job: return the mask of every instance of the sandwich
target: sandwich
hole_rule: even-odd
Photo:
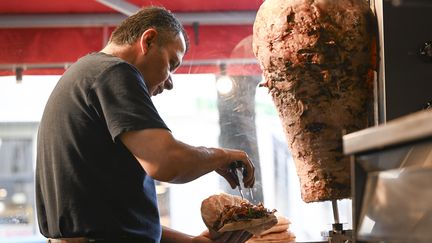
[[[270,210],[264,207],[262,203],[254,204],[238,196],[222,193],[217,195],[213,195],[203,201],[201,207],[201,213],[204,223],[211,231],[219,233],[230,231],[245,230],[255,235],[258,235],[276,225],[278,221],[275,215],[276,209]]]

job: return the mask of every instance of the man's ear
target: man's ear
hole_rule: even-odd
[[[154,28],[150,28],[143,32],[142,36],[141,34],[140,42],[141,50],[145,55],[150,47],[151,43],[154,43],[158,34],[158,33]]]

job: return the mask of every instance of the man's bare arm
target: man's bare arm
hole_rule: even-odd
[[[123,143],[136,158],[147,173],[156,180],[173,183],[183,183],[191,181],[203,175],[215,170],[224,177],[225,177],[232,187],[235,187],[235,179],[229,171],[229,164],[234,161],[243,161],[248,172],[244,179],[245,187],[252,187],[255,179],[254,174],[254,167],[252,163],[245,152],[236,150],[217,148],[200,147],[192,146],[177,140],[173,136],[167,129],[145,129],[143,130],[126,132],[119,137]]]

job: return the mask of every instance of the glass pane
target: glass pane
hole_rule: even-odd
[[[26,76],[22,83],[17,84],[14,77],[0,77],[0,124],[0,242],[4,243],[25,242],[36,242],[41,243],[46,241],[39,233],[36,219],[34,193],[35,138],[36,136],[38,123],[47,98],[58,78],[55,76],[51,77],[47,76]]]
[[[271,98],[266,89],[257,87],[257,80],[261,77],[241,77],[241,81],[252,82],[251,86],[230,85],[233,93],[223,97],[218,89],[218,77],[214,75],[199,75],[185,74],[183,75],[174,75],[174,89],[153,99],[159,111],[177,139],[193,145],[216,146],[224,145],[229,147],[249,150],[258,154],[253,157],[255,165],[260,167],[260,173],[257,177],[255,192],[255,200],[260,194],[265,206],[271,209],[276,208],[279,214],[285,216],[292,222],[291,229],[297,235],[298,239],[309,241],[322,239],[321,234],[330,230],[333,219],[331,202],[305,204],[300,197],[300,187],[294,164],[283,133],[281,124]],[[177,230],[194,235],[201,233],[205,228],[199,211],[202,200],[211,195],[222,191],[239,195],[238,191],[230,189],[226,182],[213,172],[187,184],[164,184],[163,195],[159,195],[161,208],[166,208],[169,203],[170,211],[164,210],[163,218],[170,218],[164,224]],[[340,222],[344,224],[344,229],[351,229],[351,200],[346,200],[338,201]],[[248,101],[253,104],[252,112],[245,112],[245,96],[251,96],[250,92],[241,92],[234,89],[245,88],[253,89],[253,94]],[[254,152],[251,145],[244,146],[245,141],[250,144],[255,142],[258,150]],[[241,119],[254,120],[253,126]],[[224,123],[235,129],[223,129]],[[230,77],[234,83],[239,77]],[[224,136],[232,140],[223,142]],[[222,112],[226,112],[226,117],[222,117]],[[222,134],[227,131],[231,134]],[[235,139],[240,136],[242,140]],[[256,191],[259,187],[262,191]]]
[[[2,138],[0,141],[0,224],[1,226],[0,235],[11,236],[26,236],[35,234],[35,218],[33,205],[34,201],[33,174],[33,148],[32,150],[33,143],[31,138]]]
[[[321,239],[321,232],[330,230],[333,219],[330,202],[306,204],[301,200],[299,182],[278,116],[271,99],[266,89],[257,87],[260,76],[240,76],[229,77],[228,82],[232,82],[231,87],[220,87],[220,77],[212,74],[179,74],[173,76],[174,89],[154,98],[156,106],[177,139],[192,145],[213,147],[224,146],[243,149],[250,153],[259,170],[254,195],[255,202],[263,200],[265,207],[278,209],[278,213],[288,218],[293,223],[290,227],[299,240],[314,240]],[[47,99],[59,76],[25,76],[22,83],[18,84],[10,77],[0,83],[0,105],[3,112],[0,116],[0,123],[4,124],[1,140],[0,155],[0,243],[4,239],[8,242],[18,241],[23,242],[43,242],[43,238],[39,233],[34,212],[33,170],[34,166],[34,143],[36,128],[30,129],[18,125],[27,122],[38,122]],[[195,236],[205,230],[200,214],[201,201],[210,195],[224,191],[238,195],[238,190],[232,190],[214,171],[188,184],[177,184],[157,183],[157,189],[162,223],[175,229]],[[350,200],[339,201],[340,218],[346,229],[351,227],[351,207]]]

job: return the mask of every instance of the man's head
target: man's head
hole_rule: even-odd
[[[132,62],[141,72],[151,95],[155,95],[160,93],[165,89],[172,89],[173,85],[171,79],[171,75],[181,63],[182,59],[188,48],[188,39],[187,34],[179,20],[169,11],[161,7],[148,7],[140,10],[140,11],[124,20],[114,31],[111,36],[109,43],[119,46],[131,46],[138,47],[139,52]]]
[[[158,31],[161,34],[159,39],[164,45],[164,42],[179,34],[183,34],[186,44],[186,52],[189,47],[188,36],[182,25],[176,17],[169,11],[161,7],[156,7],[147,7],[142,9],[133,15],[125,19],[113,32],[109,41],[117,45],[132,44],[138,40],[145,31],[152,28]]]

